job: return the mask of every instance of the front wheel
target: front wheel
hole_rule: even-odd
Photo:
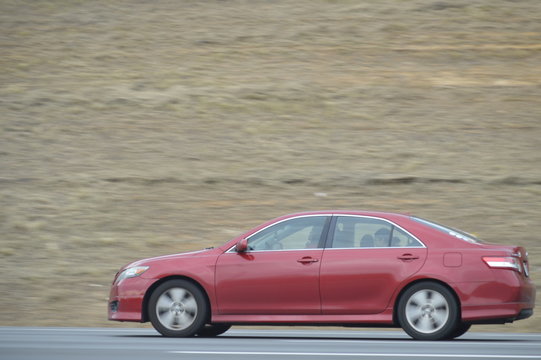
[[[148,310],[149,318],[154,328],[164,336],[173,337],[187,337],[192,336],[199,332],[205,324],[208,314],[208,307],[203,293],[199,287],[188,281],[179,279],[167,281],[156,288],[150,297]]]
[[[229,330],[232,326],[228,324],[206,324],[199,332],[198,330],[197,336],[202,337],[214,337],[222,334]]]
[[[414,285],[405,291],[398,303],[398,319],[401,326],[406,333],[415,339],[420,340],[439,340],[451,338],[456,332],[460,324],[459,319],[459,310],[457,302],[451,291],[441,284],[433,282],[423,282]]]
[[[454,332],[449,336],[449,339],[452,339],[457,338],[463,335],[470,329],[471,325],[472,324],[466,323],[460,323],[456,328]]]

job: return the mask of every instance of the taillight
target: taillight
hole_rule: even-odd
[[[524,273],[526,277],[529,277],[529,267],[528,254],[526,251],[525,256],[523,259],[523,265]]]
[[[515,271],[521,272],[520,260],[515,257],[503,257],[487,256],[482,258],[487,265],[492,268],[499,268],[517,270]]]

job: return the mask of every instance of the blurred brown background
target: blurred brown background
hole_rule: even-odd
[[[265,220],[293,211],[338,208],[383,210],[412,213],[469,231],[490,242],[523,245],[529,250],[532,277],[541,290],[541,168],[541,1],[467,0],[294,1],[66,1],[0,1],[0,279],[0,325],[116,325],[106,321],[107,290],[118,267],[139,258],[218,245]],[[541,331],[541,309],[539,305],[533,318],[493,329],[519,331]]]

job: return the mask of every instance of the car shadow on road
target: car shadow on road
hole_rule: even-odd
[[[112,335],[112,337],[127,338],[155,338],[166,339],[171,341],[180,340],[192,340],[196,341],[205,339],[206,340],[215,339],[215,340],[238,339],[279,340],[312,341],[349,341],[353,342],[358,341],[385,341],[408,342],[426,342],[407,337],[402,338],[390,337],[341,337],[319,336],[278,336],[256,335],[224,335],[213,337],[201,337],[197,336],[184,338],[165,337],[157,333],[155,334],[138,334]],[[528,340],[518,339],[498,339],[476,338],[460,338],[456,339],[437,341],[437,343],[451,342],[455,343],[482,342],[490,343],[493,342],[506,343],[504,342],[515,343],[528,342]]]

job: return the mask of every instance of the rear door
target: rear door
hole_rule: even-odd
[[[323,314],[373,314],[381,312],[388,307],[391,297],[400,283],[417,272],[424,263],[427,251],[422,243],[404,230],[385,220],[377,218],[356,216],[337,216],[332,222],[329,243],[324,251],[320,273],[320,282]]]

